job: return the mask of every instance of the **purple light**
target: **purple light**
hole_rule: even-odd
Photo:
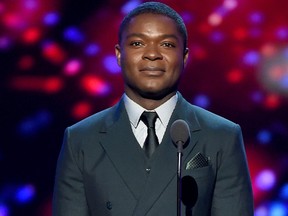
[[[186,24],[191,23],[193,20],[194,22],[194,15],[190,12],[184,12],[180,14],[182,15],[181,16]]]
[[[209,96],[203,95],[199,95],[197,96],[196,96],[193,103],[196,105],[201,107],[206,108],[210,105],[210,101],[208,97]]]
[[[262,13],[260,12],[255,12],[250,14],[249,19],[251,22],[251,23],[258,24],[262,23],[264,21],[264,17]]]
[[[222,17],[226,15],[228,12],[227,8],[223,7],[218,7],[220,8],[216,9],[216,13],[222,16]]]
[[[260,59],[260,56],[258,52],[254,51],[250,51],[248,52],[244,55],[244,56],[243,60],[245,64],[253,66],[258,64]]]
[[[16,193],[16,200],[20,203],[26,203],[32,200],[35,195],[35,189],[33,185],[26,185],[18,189],[18,191]]]
[[[269,213],[267,207],[263,206],[258,207],[256,210],[255,208],[254,216],[269,216]]]
[[[281,87],[285,89],[288,89],[288,74],[285,75],[281,78],[280,83]]]
[[[132,1],[128,1],[121,9],[121,10],[123,14],[127,14],[132,10],[138,6],[141,2],[138,0],[130,0]]]
[[[288,61],[288,48],[285,48],[283,51],[283,56],[284,60]]]
[[[36,1],[34,0],[28,0],[24,1],[24,4],[26,9],[31,9],[29,10],[33,9],[33,10],[38,8],[38,5]]]
[[[51,26],[57,24],[59,21],[59,14],[56,12],[49,12],[51,13],[47,13],[44,17],[44,23],[49,26]]]
[[[259,91],[255,91],[257,92],[253,92],[251,95],[252,100],[256,103],[261,103],[263,101],[264,97],[263,93]]]
[[[249,35],[254,38],[257,38],[261,36],[262,34],[262,30],[257,28],[253,28],[249,30]]]
[[[4,206],[6,205],[0,204],[0,216],[9,216],[9,212],[8,207]]]
[[[11,43],[10,39],[7,37],[0,37],[0,49],[5,49],[9,48],[9,47]]]
[[[262,144],[269,144],[267,143],[271,142],[271,140],[272,136],[270,131],[266,130],[261,130],[257,135],[257,140]]]
[[[110,55],[110,56],[105,57],[103,62],[104,66],[109,72],[113,74],[117,74],[117,73],[121,72],[121,70],[118,64],[117,65],[117,60],[115,56],[114,55]]]
[[[217,43],[222,42],[224,38],[224,34],[221,32],[214,32],[210,35],[212,36],[210,37],[213,42]]]
[[[69,41],[76,43],[80,43],[83,42],[84,38],[84,36],[80,30],[78,28],[74,27],[71,27],[67,28],[64,32],[64,38]]]
[[[267,191],[272,189],[276,183],[276,178],[275,173],[271,170],[262,170],[264,171],[260,172],[256,178],[256,186],[260,189],[264,191]]]
[[[275,33],[277,38],[281,40],[284,40],[288,38],[288,27],[281,27],[277,29]]]

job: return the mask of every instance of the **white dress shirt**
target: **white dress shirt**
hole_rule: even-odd
[[[140,119],[141,116],[144,111],[148,111],[149,112],[153,111],[157,113],[159,118],[157,118],[155,125],[156,134],[158,138],[160,145],[162,140],[172,113],[175,108],[178,99],[178,95],[176,94],[163,104],[155,109],[156,110],[147,110],[142,107],[129,98],[125,93],[124,96],[124,102],[128,115],[132,129],[133,132],[137,140],[141,147],[143,147],[145,140],[147,136],[147,127]]]

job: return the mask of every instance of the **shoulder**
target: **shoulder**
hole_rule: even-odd
[[[72,133],[76,135],[83,135],[86,133],[91,133],[91,131],[98,132],[102,130],[104,128],[108,127],[117,117],[119,113],[119,108],[120,104],[118,102],[117,104],[113,106],[98,112],[74,124],[68,127],[67,130],[71,133]]]

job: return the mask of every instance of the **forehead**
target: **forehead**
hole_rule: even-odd
[[[156,32],[158,33],[179,35],[180,37],[180,32],[175,21],[171,18],[167,16],[161,14],[145,13],[146,14],[141,14],[137,15],[131,19],[123,33],[125,36],[125,32],[126,34],[133,33],[142,33],[144,32],[149,33]]]

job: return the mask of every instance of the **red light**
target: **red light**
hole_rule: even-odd
[[[243,39],[247,38],[247,30],[243,28],[239,28],[235,29],[235,30],[233,34],[235,39],[238,40],[245,40]]]
[[[89,93],[95,95],[104,95],[109,92],[109,88],[108,84],[107,84],[99,77],[94,76],[90,75],[86,76],[82,79],[82,87]]]
[[[44,83],[43,90],[48,93],[54,93],[58,92],[62,89],[63,85],[63,83],[61,79],[57,77],[53,77],[46,79],[46,81]]]
[[[45,44],[42,52],[44,57],[54,63],[58,64],[63,62],[66,56],[66,55],[63,49],[57,44],[53,42],[47,44]]]
[[[51,94],[52,93],[56,93],[62,89],[63,87],[63,82],[60,78],[56,77],[50,77],[46,78],[38,77],[27,76],[25,77],[16,77],[11,80],[10,85],[13,89],[24,91],[38,91],[47,93]]]
[[[242,71],[238,69],[233,69],[235,70],[231,70],[227,75],[227,79],[229,83],[238,83],[242,81],[243,79],[243,73]]]
[[[39,41],[40,37],[41,37],[41,33],[39,29],[35,28],[32,28],[28,29],[24,32],[22,37],[24,42],[29,44],[34,43],[38,41]]]
[[[191,51],[192,51],[192,54],[195,59],[201,59],[199,60],[207,58],[207,53],[205,49],[201,47],[197,46],[193,47]]]
[[[271,109],[275,109],[279,107],[281,102],[280,103],[280,99],[278,95],[272,94],[270,95],[268,95],[265,100],[264,104],[266,108]]]
[[[75,104],[73,108],[72,109],[72,116],[76,119],[82,119],[90,115],[92,110],[92,109],[91,105],[87,102],[80,102],[76,104]]]

